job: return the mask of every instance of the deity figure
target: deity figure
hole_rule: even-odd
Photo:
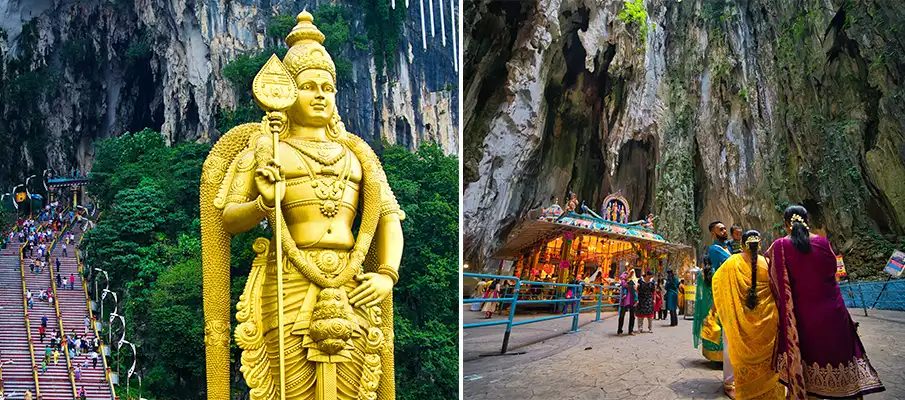
[[[574,212],[579,204],[576,194],[570,192],[570,199],[568,203],[567,204],[566,211],[569,212]]]
[[[241,125],[230,130],[216,143],[204,164],[201,187],[204,304],[208,399],[230,399],[230,236],[254,228],[265,219],[274,239],[258,238],[253,245],[256,256],[237,307],[235,339],[242,352],[240,370],[250,388],[250,399],[395,399],[392,288],[397,283],[403,245],[401,222],[404,218],[377,157],[365,141],[346,130],[336,111],[336,69],[310,13],[303,11],[286,39],[289,49],[282,61],[273,55],[254,80],[253,94],[267,114],[261,122]],[[361,216],[357,236],[353,235],[353,220]]]

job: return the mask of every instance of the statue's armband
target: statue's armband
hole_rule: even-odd
[[[382,218],[387,215],[394,214],[392,213],[398,214],[400,221],[405,219],[405,213],[400,207],[391,188],[388,183],[385,173],[381,167],[379,170],[379,175],[381,191],[380,216]]]
[[[258,195],[254,179],[255,167],[255,158],[252,149],[247,149],[238,155],[232,164],[228,174],[221,188],[221,193],[225,193],[224,205],[232,203],[246,203],[255,200]]]

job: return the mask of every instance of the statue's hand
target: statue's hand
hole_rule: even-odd
[[[356,281],[363,282],[350,293],[350,303],[354,306],[372,307],[377,305],[392,293],[393,283],[392,279],[385,275],[377,273],[366,273],[355,276]]]
[[[272,159],[265,166],[261,167],[256,170],[255,179],[256,185],[259,192],[263,198],[264,203],[268,206],[274,206],[276,194],[276,182],[282,180],[282,167]],[[285,196],[285,192],[283,192],[280,201]]]

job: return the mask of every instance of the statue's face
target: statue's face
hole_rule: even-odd
[[[302,72],[295,78],[298,89],[298,98],[291,108],[290,118],[292,123],[304,126],[322,127],[328,125],[335,111],[335,100],[336,90],[333,78],[326,70],[310,69]]]

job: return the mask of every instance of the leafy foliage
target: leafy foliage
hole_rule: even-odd
[[[296,24],[296,18],[292,15],[274,15],[269,21],[266,28],[267,37],[268,36],[278,41],[282,41]]]
[[[365,9],[365,25],[370,40],[373,45],[374,59],[378,74],[383,72],[387,64],[395,62],[396,53],[401,38],[402,26],[402,21],[405,15],[405,11],[403,7],[390,8],[389,0],[364,0],[360,3]]]
[[[183,143],[167,148],[161,134],[148,130],[99,141],[89,189],[105,210],[96,228],[88,232],[81,246],[88,251],[87,264],[109,272],[111,289],[119,293],[122,312],[128,322],[129,339],[140,348],[138,361],[146,398],[167,399],[196,399],[205,397],[205,367],[203,333],[201,254],[198,191],[202,163],[210,149],[209,144]],[[400,146],[386,146],[382,157],[388,180],[408,218],[404,222],[405,250],[399,283],[394,291],[395,306],[397,395],[399,399],[446,399],[456,397],[458,384],[458,312],[457,308],[458,244],[458,159],[444,155],[437,145],[428,144],[412,154]],[[253,256],[251,242],[266,234],[260,227],[234,237],[231,250],[231,302],[234,309],[245,283]],[[248,388],[237,378],[233,390],[242,399]],[[233,343],[233,375],[237,377],[239,351]],[[130,355],[122,354],[121,374],[131,363]]]
[[[218,130],[224,133],[233,127],[247,122],[258,121],[264,116],[264,112],[255,103],[252,97],[252,82],[258,72],[274,53],[282,59],[288,50],[284,47],[271,47],[258,52],[240,55],[222,68],[221,75],[230,81],[236,95],[237,108],[233,109],[219,109],[216,116],[216,125]]]
[[[407,216],[403,224],[405,247],[399,282],[394,292],[397,399],[454,399],[458,394],[458,311],[457,307],[458,247],[458,158],[445,156],[436,144],[425,144],[412,154],[400,146],[388,146],[382,156],[388,180]]]
[[[146,390],[161,398],[200,398],[204,388],[204,361],[197,356],[203,353],[203,336],[201,298],[201,258],[197,200],[201,166],[210,148],[207,144],[186,143],[167,148],[161,134],[147,130],[97,142],[96,157],[88,190],[104,205],[104,217],[95,228],[87,233],[82,244],[88,251],[87,261],[92,268],[100,268],[110,273],[110,287],[120,293],[120,299],[133,341],[141,347],[139,364],[147,367],[144,382]],[[124,361],[121,369],[129,368]]]
[[[646,46],[646,39],[649,29],[647,21],[648,19],[648,15],[643,0],[637,0],[633,1],[629,0],[625,0],[623,9],[617,17],[626,24],[637,23],[639,27],[639,38],[643,46]]]

